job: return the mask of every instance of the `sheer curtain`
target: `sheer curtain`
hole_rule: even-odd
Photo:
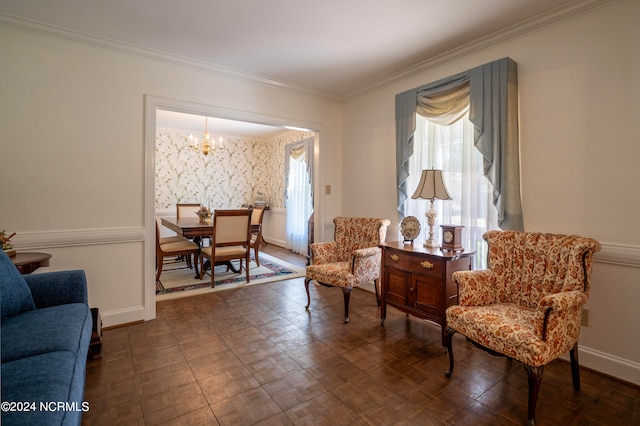
[[[483,242],[482,234],[489,229],[498,229],[498,212],[493,203],[493,188],[484,174],[482,154],[476,149],[473,142],[474,128],[467,115],[448,126],[438,125],[419,115],[416,115],[416,132],[414,136],[414,152],[409,161],[409,175],[407,179],[407,189],[412,190],[417,187],[422,170],[430,168],[443,170],[443,176],[449,192],[453,199],[449,201],[437,200],[434,206],[438,212],[437,227],[442,224],[464,225],[463,235],[463,247],[476,250],[474,269],[484,268],[486,260],[486,246]],[[421,221],[423,237],[427,226],[425,216],[429,201],[408,199],[404,203],[405,216],[416,216]],[[440,236],[440,229],[435,229],[436,236]]]
[[[312,175],[313,153],[313,138],[296,143],[287,145],[285,149],[286,189],[285,205],[286,209],[286,231],[288,247],[293,251],[300,254],[307,255],[308,249],[308,222],[313,212]]]

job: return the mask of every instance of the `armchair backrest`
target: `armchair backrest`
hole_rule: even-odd
[[[335,230],[334,239],[336,243],[337,257],[337,261],[349,261],[354,250],[365,248],[374,247],[380,243],[385,241],[387,228],[390,223],[389,219],[345,217],[334,217]]]
[[[532,232],[500,231],[488,231],[483,235],[489,246],[488,259],[488,266],[496,274],[496,294],[499,301],[505,303],[514,303],[533,308],[537,306],[541,298],[547,295],[566,291],[577,290],[583,291],[588,297],[593,254],[601,249],[599,243],[593,239],[579,236]]]

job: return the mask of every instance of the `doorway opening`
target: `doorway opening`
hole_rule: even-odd
[[[301,131],[311,135],[311,163],[316,165],[318,161],[319,145],[323,127],[316,123],[302,122],[285,118],[265,115],[158,97],[145,96],[145,213],[144,217],[145,229],[145,284],[144,289],[145,319],[155,319],[155,228],[157,208],[156,180],[160,177],[156,174],[157,156],[162,155],[155,150],[158,128],[173,128],[175,132],[172,137],[179,139],[189,133],[197,133],[202,134],[205,130],[205,117],[207,117],[208,129],[210,133],[223,136],[223,148],[225,136],[238,139],[243,139],[237,130],[223,130],[225,125],[241,126],[250,131],[272,132],[271,137],[277,139],[280,133],[285,142],[294,142],[286,137],[295,138]],[[213,194],[204,190],[195,190],[192,194],[188,188],[184,199],[171,201],[169,209],[175,211],[175,202],[196,202],[211,208],[235,208],[238,201],[234,199],[214,198]],[[255,185],[248,184],[237,190],[244,201],[252,201],[255,196],[264,196],[265,192],[261,190]],[[179,125],[177,123],[181,117],[191,119],[191,124]],[[194,161],[206,161],[205,157],[213,157],[198,153]],[[280,192],[284,195],[285,178],[282,171]],[[321,207],[316,199],[313,206],[314,211],[318,212]],[[226,194],[233,194],[233,185],[227,185]],[[314,171],[312,182],[315,187],[319,181]],[[253,159],[253,167],[258,167],[256,162],[265,160],[259,155],[259,160]],[[282,222],[287,221],[282,207]],[[185,152],[190,149],[186,144]],[[218,182],[223,178],[218,176]],[[273,214],[274,219],[279,215]],[[251,139],[250,135],[244,139]],[[213,156],[220,153],[213,152]],[[229,161],[228,157],[223,161]]]

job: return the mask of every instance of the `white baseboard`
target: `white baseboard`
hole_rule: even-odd
[[[580,366],[624,381],[636,385],[640,386],[640,364],[632,361],[628,360],[587,347],[578,346],[579,352],[578,357]],[[569,354],[565,354],[562,359],[569,361]]]
[[[279,239],[273,238],[265,234],[263,237],[265,241],[267,241],[268,244],[272,244],[280,247],[287,248],[287,242],[283,240]]]
[[[100,315],[102,320],[102,327],[108,327],[136,322],[145,320],[145,308],[142,306],[135,306],[128,308],[119,310],[107,311],[100,311]]]

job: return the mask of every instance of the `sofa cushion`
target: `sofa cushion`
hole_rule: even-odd
[[[29,310],[35,309],[34,302],[29,287],[17,269],[6,254],[0,251],[0,315],[2,320]]]
[[[1,353],[2,363],[54,351],[68,351],[72,353],[78,353],[82,348],[84,341],[90,340],[92,321],[88,306],[81,303],[75,303],[32,310],[4,320],[2,324],[2,331],[0,336],[2,349]]]
[[[88,404],[82,405],[83,395],[85,367],[85,359],[79,360],[75,353],[59,351],[2,363],[1,371],[2,381],[2,402],[25,402],[33,403],[34,410],[26,411],[2,412],[2,425],[27,425],[72,424],[79,425],[83,409],[88,410]],[[68,402],[61,408],[49,403]],[[41,408],[40,402],[47,404]]]

